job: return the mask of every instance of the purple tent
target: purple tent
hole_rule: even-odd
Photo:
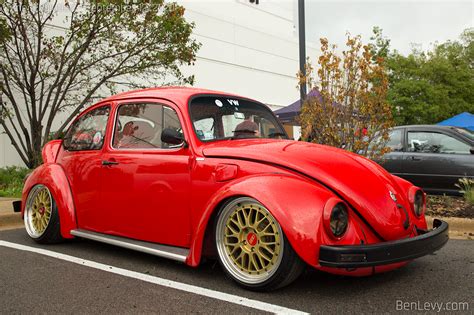
[[[278,118],[279,118],[282,123],[295,123],[297,118],[299,115],[301,111],[301,102],[302,101],[298,100],[293,103],[283,108],[279,109],[274,112]],[[312,89],[307,95],[307,97],[321,97],[320,92],[316,89]]]

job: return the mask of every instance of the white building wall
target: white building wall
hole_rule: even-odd
[[[297,1],[275,1],[261,0],[258,5],[247,0],[201,1],[177,1],[186,8],[185,17],[190,21],[194,21],[196,25],[194,36],[202,45],[197,57],[196,64],[191,68],[183,70],[187,74],[194,73],[196,78],[195,86],[225,91],[244,95],[261,101],[270,105],[275,109],[288,105],[300,97],[297,85],[296,74],[299,68],[299,59],[298,41],[296,29],[297,22],[296,17]],[[315,46],[308,42],[307,47],[307,56],[316,54]]]
[[[195,86],[238,94],[259,100],[277,109],[287,105],[299,98],[296,76],[299,66],[298,56],[299,56],[297,31],[297,0],[260,0],[258,5],[247,0],[176,0],[185,7],[185,16],[188,21],[195,23],[194,38],[202,43],[195,65],[183,67],[183,74],[188,75],[195,74]],[[11,165],[24,165],[5,134],[0,134],[0,167]],[[315,45],[307,42],[307,56],[316,56]],[[62,118],[58,117],[55,126],[59,125]]]

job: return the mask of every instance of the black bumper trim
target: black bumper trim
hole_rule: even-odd
[[[445,245],[449,238],[448,234],[449,226],[445,221],[434,219],[433,224],[433,230],[429,231],[417,231],[424,234],[413,237],[399,240],[367,245],[333,246],[322,245],[320,248],[319,262],[321,266],[329,267],[348,268],[368,267],[389,264],[411,260],[432,253]]]
[[[12,203],[13,207],[13,211],[16,212],[21,212],[21,201],[13,201]]]

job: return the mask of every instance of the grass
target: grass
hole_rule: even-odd
[[[11,197],[20,198],[22,192],[24,179],[27,174],[31,171],[28,168],[13,166],[10,167],[0,168],[0,197]]]
[[[474,179],[473,179],[464,178],[460,179],[458,184],[455,185],[460,188],[464,198],[466,202],[470,204],[470,205],[474,205]]]

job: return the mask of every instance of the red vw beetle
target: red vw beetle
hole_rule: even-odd
[[[63,140],[50,141],[43,149],[43,163],[26,179],[21,203],[15,204],[17,210],[22,212],[27,233],[38,243],[52,243],[75,237],[90,239],[180,261],[196,267],[203,257],[217,257],[226,273],[240,285],[253,290],[269,290],[285,286],[297,278],[306,265],[335,274],[361,276],[395,269],[413,259],[430,253],[442,247],[448,240],[448,224],[435,219],[433,230],[428,230],[425,218],[425,195],[421,189],[402,179],[388,173],[375,163],[355,154],[331,147],[289,140],[285,131],[269,108],[254,100],[224,93],[193,88],[171,87],[128,92],[108,98],[87,109],[72,123]]]

